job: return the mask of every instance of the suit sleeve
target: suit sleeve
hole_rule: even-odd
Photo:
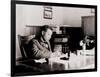
[[[51,53],[50,51],[45,48],[41,46],[37,40],[32,40],[31,50],[32,54],[33,57],[38,58],[49,58]]]

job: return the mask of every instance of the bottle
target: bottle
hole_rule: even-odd
[[[83,41],[83,45],[82,49],[83,47],[83,52],[85,52],[86,48],[87,37],[89,36],[85,36],[84,40]]]
[[[86,48],[86,44],[84,43],[83,42],[83,46],[82,49],[83,47],[83,52],[85,52]]]

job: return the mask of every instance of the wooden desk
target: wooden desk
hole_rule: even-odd
[[[49,63],[46,63],[44,59],[38,60],[34,60],[36,61],[32,60],[24,61],[17,63],[16,68],[16,75],[22,75],[23,73],[26,74],[32,73],[33,74],[37,74],[42,72],[59,71],[68,70],[72,70],[87,69],[94,69],[95,65],[95,56],[93,55],[85,55],[86,53],[84,55],[82,54],[74,55],[76,54],[71,53],[70,56],[69,60],[62,60],[59,58],[63,57],[67,57],[67,55],[62,55],[58,57],[49,58]],[[78,50],[79,54],[81,51],[82,50]]]
[[[52,72],[53,71],[58,70],[72,70],[75,69],[73,70],[84,69],[93,69],[95,66],[95,56],[93,55],[85,55],[87,54],[82,55],[84,54],[76,55],[73,53],[71,53],[70,56],[69,60],[63,60],[59,59],[62,57],[57,57],[51,58],[49,59],[49,63],[51,67]],[[88,49],[88,51],[89,51],[89,50]]]

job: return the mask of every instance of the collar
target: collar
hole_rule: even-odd
[[[41,42],[48,43],[41,35],[40,40]]]
[[[40,40],[43,44],[44,42],[46,46],[47,44],[47,48],[51,51],[51,47],[49,42],[48,42],[42,37],[40,37]]]

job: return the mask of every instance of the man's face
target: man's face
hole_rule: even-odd
[[[46,41],[49,41],[51,38],[52,34],[52,30],[48,29],[47,30],[46,32],[43,32],[43,36]]]

